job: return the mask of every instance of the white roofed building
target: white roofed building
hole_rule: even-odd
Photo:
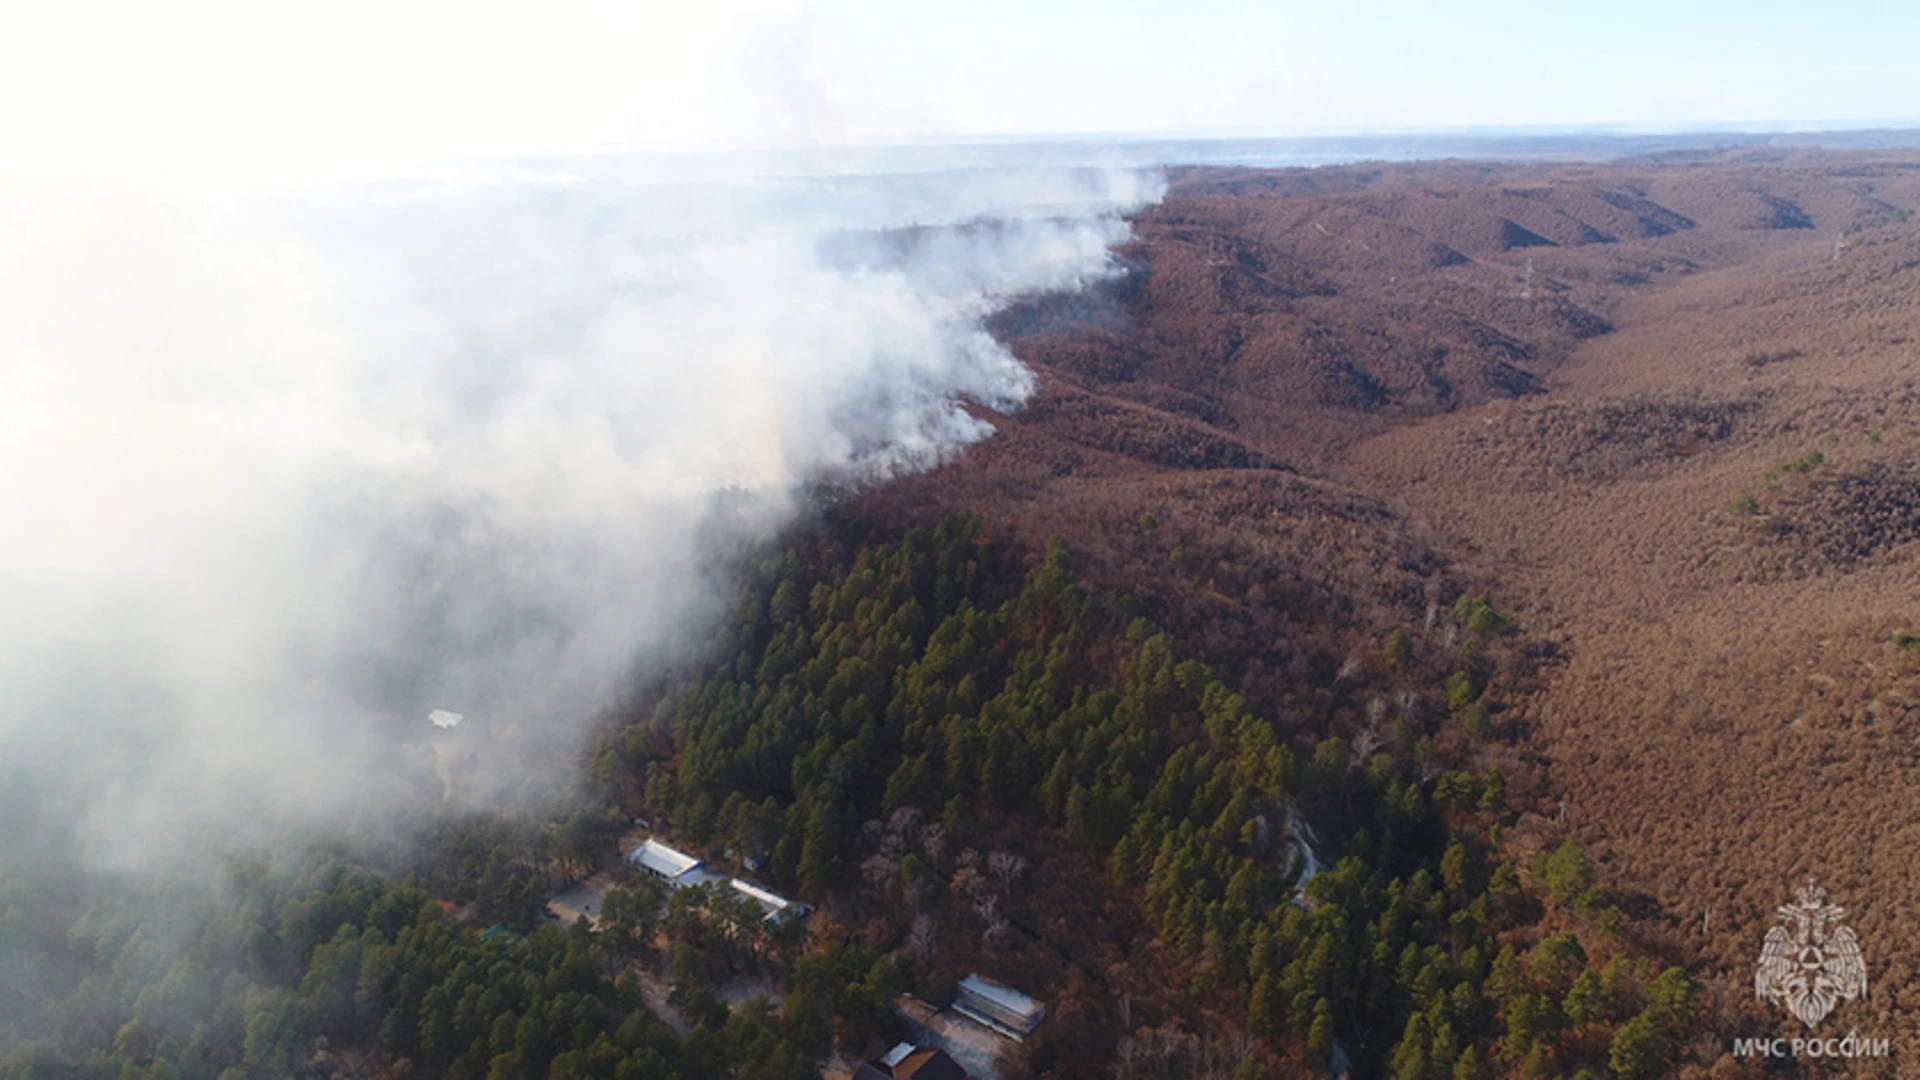
[[[955,1011],[1015,1040],[1024,1040],[1045,1016],[1045,1006],[1020,992],[976,973],[968,976],[960,982],[953,1006]]]
[[[628,861],[662,879],[675,888],[691,884],[702,884],[711,879],[711,875],[700,873],[703,865],[700,859],[649,838],[627,855]]]
[[[626,854],[628,862],[664,881],[672,889],[725,884],[736,893],[757,903],[765,912],[767,921],[777,923],[804,917],[813,910],[806,904],[788,899],[737,877],[732,877],[709,867],[698,857],[678,850],[655,839],[648,839]]]
[[[806,904],[788,899],[736,877],[731,880],[730,885],[738,893],[758,903],[766,913],[766,920],[773,922],[781,922],[795,918],[802,918],[812,910]]]

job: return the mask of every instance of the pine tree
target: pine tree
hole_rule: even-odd
[[[1415,1013],[1409,1019],[1401,1039],[1394,1050],[1391,1066],[1393,1080],[1426,1080],[1431,1070],[1428,1056],[1432,1038],[1431,1024],[1423,1013]]]
[[[1307,1036],[1307,1047],[1310,1055],[1317,1060],[1326,1061],[1331,1051],[1334,1034],[1333,1018],[1331,1004],[1324,998],[1320,998],[1315,1005],[1312,1019]]]
[[[1235,1068],[1232,1074],[1231,1080],[1270,1080],[1270,1075],[1263,1065],[1256,1059],[1250,1058],[1241,1061]]]
[[[1591,1023],[1605,1018],[1608,1008],[1599,973],[1589,969],[1580,973],[1573,983],[1563,1003],[1563,1010],[1571,1022],[1578,1024]]]
[[[1283,1019],[1281,997],[1278,986],[1271,975],[1265,975],[1258,980],[1250,997],[1248,1022],[1250,1030],[1257,1035],[1266,1037],[1280,1032]]]

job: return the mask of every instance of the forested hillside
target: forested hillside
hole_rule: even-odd
[[[1482,700],[1514,624],[1478,596],[1458,600],[1458,645],[1433,667],[1399,631],[1350,679],[1377,684],[1374,722],[1352,743],[1285,728],[1254,712],[1206,666],[1180,657],[1125,596],[1091,596],[1077,583],[1069,550],[1055,543],[1028,574],[974,537],[976,522],[960,518],[820,569],[790,550],[744,592],[714,670],[668,692],[653,711],[605,744],[594,766],[602,781],[632,780],[631,795],[677,838],[767,866],[778,884],[826,902],[834,925],[877,946],[895,945],[909,984],[933,1000],[964,971],[987,965],[1058,1004],[1028,1050],[1031,1067],[1047,1075],[1100,1076],[1140,1030],[1166,1025],[1218,1037],[1238,1027],[1260,1038],[1259,1060],[1276,1070],[1325,1064],[1334,1052],[1366,1069],[1412,1076],[1550,1075],[1579,1068],[1652,1076],[1688,1023],[1692,985],[1635,957],[1577,848],[1556,849],[1523,874],[1499,840],[1511,818],[1504,773],[1477,750],[1494,725]],[[1323,859],[1330,865],[1301,886],[1302,869]],[[1135,906],[1154,936],[1139,942]]]
[[[1518,866],[1501,830],[1514,816],[1503,773],[1478,748],[1500,736],[1484,696],[1499,679],[1513,623],[1478,596],[1459,599],[1459,646],[1432,658],[1400,631],[1351,679],[1375,682],[1387,702],[1363,739],[1313,738],[1255,713],[1206,666],[1181,658],[1126,597],[1086,593],[1058,543],[1032,565],[978,539],[976,522],[959,518],[888,544],[802,543],[767,560],[744,589],[707,670],[667,686],[601,742],[590,768],[607,801],[546,822],[447,824],[401,875],[348,847],[279,860],[234,859],[209,897],[203,882],[165,879],[82,906],[15,877],[3,889],[7,962],[44,966],[46,996],[13,1004],[8,1078],[360,1075],[498,1078],[812,1077],[834,1050],[856,1059],[893,1035],[892,997],[905,990],[938,1000],[966,970],[991,969],[1052,1002],[1048,1020],[1005,1070],[1060,1077],[1198,1075],[1229,1051],[1239,1080],[1344,1062],[1402,1077],[1658,1075],[1694,1013],[1692,983],[1636,952],[1571,845]],[[824,910],[781,931],[706,888],[663,895],[640,881],[610,895],[601,928],[537,926],[535,895],[570,862],[608,852],[622,802],[683,845],[752,866]],[[762,979],[776,996],[729,1006],[715,988],[743,976]],[[673,978],[664,1018],[641,985],[664,961]]]

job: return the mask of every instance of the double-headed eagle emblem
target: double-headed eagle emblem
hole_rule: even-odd
[[[1828,903],[1826,890],[1810,882],[1797,890],[1794,903],[1776,909],[1782,923],[1769,930],[1754,977],[1757,997],[1781,1005],[1810,1028],[1824,1019],[1840,1000],[1851,1000],[1867,995],[1867,975],[1858,941],[1851,927],[1840,925],[1845,909]]]

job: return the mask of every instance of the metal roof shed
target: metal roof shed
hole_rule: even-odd
[[[701,860],[649,838],[627,855],[629,861],[671,882],[701,867]]]
[[[1023,993],[975,973],[960,981],[953,1008],[958,1012],[1016,1040],[1022,1039],[1034,1029],[1045,1016],[1045,1007]]]

